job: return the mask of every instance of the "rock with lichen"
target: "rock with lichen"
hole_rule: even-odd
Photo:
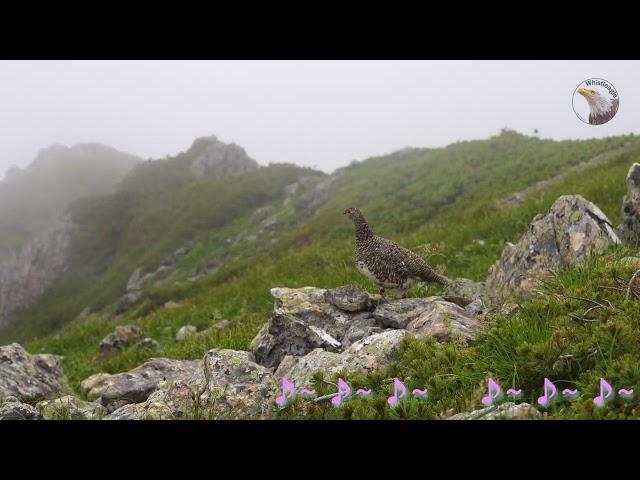
[[[543,278],[555,270],[561,270],[585,260],[592,253],[602,252],[608,245],[621,243],[606,215],[595,205],[579,195],[566,195],[558,198],[547,214],[539,214],[533,220],[530,227],[516,244],[507,243],[500,258],[492,267],[486,282],[495,295],[531,294],[538,285],[538,279]]]

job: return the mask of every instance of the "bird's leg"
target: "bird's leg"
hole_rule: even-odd
[[[383,288],[381,288],[379,289],[380,303],[384,303],[385,301],[385,289]]]

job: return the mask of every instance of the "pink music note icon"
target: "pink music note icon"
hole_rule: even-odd
[[[279,406],[283,406],[288,400],[292,399],[295,395],[295,386],[285,377],[282,381],[282,395],[276,398],[276,402]]]
[[[499,385],[492,378],[488,378],[488,394],[482,398],[481,403],[488,406],[493,404],[494,401],[498,399],[501,395],[501,389]]]
[[[394,395],[388,398],[387,401],[389,405],[393,406],[397,403],[399,399],[403,398],[407,394],[407,390],[400,380],[394,377]],[[401,393],[398,395],[399,391]]]
[[[614,395],[614,391],[612,387],[605,379],[601,378],[600,381],[600,394],[593,399],[594,403],[597,407],[601,407],[605,405]]]
[[[547,378],[545,376],[544,381],[544,392],[543,396],[542,396],[537,399],[537,403],[542,406],[545,407],[551,404],[552,401],[556,399],[558,394],[556,386]]]
[[[349,385],[340,377],[338,380],[338,395],[337,395],[331,399],[331,403],[335,406],[339,406],[345,398],[347,398],[351,393],[351,389]]]

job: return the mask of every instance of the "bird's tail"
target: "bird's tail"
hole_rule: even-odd
[[[450,284],[450,280],[446,276],[439,274],[430,268],[428,268],[424,273],[421,278],[424,282],[441,284],[446,286],[446,285]]]

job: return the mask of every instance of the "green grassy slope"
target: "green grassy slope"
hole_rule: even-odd
[[[420,150],[372,159],[341,170],[333,196],[310,218],[298,218],[302,213],[288,210],[291,220],[278,242],[265,248],[246,248],[217,273],[195,283],[169,282],[150,288],[145,305],[118,318],[109,316],[109,295],[104,295],[105,316],[95,315],[84,321],[63,321],[63,330],[26,343],[28,349],[65,355],[64,367],[73,387],[89,375],[98,371],[117,372],[132,368],[149,357],[159,355],[177,358],[197,358],[214,346],[245,350],[274,307],[268,291],[273,286],[297,287],[311,285],[329,288],[352,282],[372,291],[374,286],[356,272],[351,262],[353,246],[352,227],[341,214],[346,206],[362,207],[374,230],[421,252],[448,275],[483,280],[506,240],[515,241],[537,213],[547,210],[560,194],[579,193],[598,204],[614,223],[618,222],[626,172],[630,164],[640,159],[639,148],[615,155],[595,167],[569,173],[566,178],[543,189],[512,208],[503,208],[499,201],[507,195],[636,139],[623,137],[600,140],[555,142],[505,132],[488,140],[461,143],[437,150]],[[400,362],[381,374],[417,378],[425,382],[435,374],[456,375],[456,367],[474,370],[466,383],[453,383],[441,391],[443,400],[431,407],[420,406],[406,415],[431,418],[445,408],[459,408],[480,400],[475,394],[488,369],[496,372],[495,378],[507,382],[513,378],[513,368],[520,368],[523,345],[536,344],[543,350],[554,330],[554,322],[564,323],[563,310],[555,304],[532,306],[517,321],[527,325],[506,318],[497,328],[501,342],[484,340],[472,349],[444,346],[434,358],[435,347],[424,342],[409,342]],[[99,340],[117,324],[137,323],[162,344],[161,352],[150,352],[133,347],[104,361],[97,357]],[[223,318],[232,321],[229,328],[183,342],[175,342],[175,332],[184,324],[208,326]],[[218,236],[202,233],[193,240],[192,265],[228,236],[226,232]],[[119,288],[141,258],[126,257],[128,247],[121,253],[128,261],[109,263],[107,269],[119,275]],[[43,319],[64,301],[60,294],[52,294],[40,307]],[[227,226],[237,233],[248,227],[250,204],[242,216]],[[367,403],[352,415],[371,418],[381,414]],[[166,300],[179,300],[182,307],[171,311],[161,307]],[[539,328],[545,308],[557,315]],[[90,295],[99,295],[100,284],[76,305],[91,300]],[[311,416],[338,415],[327,411],[306,412]],[[527,386],[538,381],[538,374],[527,379]],[[427,291],[419,287],[412,294],[425,296]],[[376,376],[360,381],[375,383]],[[466,364],[468,358],[474,359],[476,366]],[[75,299],[75,292],[68,291],[68,298]],[[438,386],[424,383],[436,392]],[[495,357],[495,367],[487,364]],[[301,414],[293,408],[289,415]],[[64,318],[62,307],[58,318]]]

